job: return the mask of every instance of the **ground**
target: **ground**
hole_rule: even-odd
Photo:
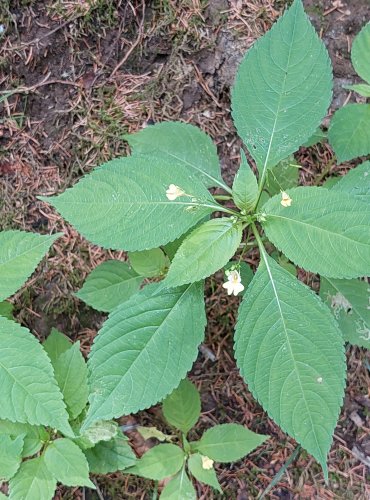
[[[18,228],[46,233],[57,229],[65,232],[24,288],[13,297],[18,321],[27,326],[42,340],[54,325],[75,340],[80,339],[85,355],[104,318],[73,297],[95,265],[110,257],[125,259],[125,253],[105,251],[88,243],[36,196],[61,192],[93,168],[106,160],[129,153],[122,135],[139,130],[149,121],[180,120],[198,125],[210,135],[218,146],[225,180],[229,183],[238,166],[240,142],[230,119],[230,89],[238,63],[246,49],[271,26],[283,10],[285,2],[280,0],[130,0],[18,0],[0,0],[0,110],[0,229]],[[191,378],[201,391],[203,414],[193,436],[214,423],[239,422],[258,432],[271,435],[271,440],[238,464],[218,466],[217,470],[226,498],[242,500],[260,496],[296,448],[296,443],[281,432],[254,400],[239,376],[232,353],[233,331],[238,298],[230,300],[221,289],[222,277],[220,273],[208,281],[206,300],[208,320],[205,345],[191,373]],[[369,468],[351,451],[356,447],[369,455],[370,399],[370,356],[356,347],[347,350],[349,372],[345,403],[335,433],[329,460],[329,484],[325,484],[319,466],[303,451],[268,494],[269,498],[369,499]],[[357,80],[348,55],[353,37],[370,17],[369,0],[304,0],[306,9],[331,54],[335,77],[333,110],[356,97],[342,89],[342,85]],[[320,145],[298,151],[295,158],[301,166],[299,182],[318,184],[330,175],[357,163],[337,165],[328,145]],[[150,498],[153,484],[121,473],[106,478],[94,477],[104,499]],[[124,419],[122,423],[155,425],[165,430],[159,406]],[[55,497],[64,499],[97,498],[95,492],[60,488]],[[197,484],[199,498],[218,498],[209,488]],[[137,453],[144,447],[135,432],[132,436]],[[316,278],[300,271],[300,278],[313,284]],[[258,256],[253,252],[247,256],[250,263],[255,264]]]

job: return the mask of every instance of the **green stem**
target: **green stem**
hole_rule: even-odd
[[[155,484],[152,496],[152,500],[157,500],[158,496],[158,481],[155,481]]]
[[[232,196],[226,195],[213,195],[213,198],[216,200],[225,201],[232,200]]]

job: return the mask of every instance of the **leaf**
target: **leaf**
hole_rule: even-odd
[[[10,492],[9,499],[12,500],[53,500],[57,482],[46,466],[44,458],[44,455],[41,456],[22,463],[16,475],[10,480],[9,485]]]
[[[295,187],[298,185],[299,175],[299,170],[295,163],[295,159],[293,155],[281,161],[274,167],[268,171],[267,184],[267,188],[270,196],[272,196],[293,187]]]
[[[233,198],[237,207],[248,212],[254,209],[258,199],[258,187],[257,180],[248,162],[243,150],[241,150],[241,163],[238,171],[234,179],[233,186]]]
[[[195,386],[187,379],[180,381],[180,385],[163,401],[162,409],[165,419],[172,425],[181,431],[185,434],[194,426],[200,417],[201,405],[199,393]]]
[[[242,235],[242,224],[234,221],[231,217],[213,219],[203,224],[197,228],[183,241],[174,258],[171,265],[166,278],[163,283],[163,286],[172,287],[181,285],[187,283],[198,281],[212,274],[224,266],[235,253],[241,241]]]
[[[102,420],[93,423],[88,429],[84,432],[83,437],[87,438],[91,443],[95,444],[101,441],[109,441],[116,436],[119,432],[118,425],[115,421],[107,420]]]
[[[235,337],[235,354],[241,373],[253,395],[277,424],[304,447],[321,464],[326,478],[328,474],[326,463],[326,457],[331,445],[334,430],[343,400],[346,368],[342,336],[334,319],[320,299],[306,286],[281,267],[262,250],[262,260],[256,274],[240,307]]]
[[[156,439],[161,442],[165,442],[166,441],[171,442],[174,438],[176,436],[167,435],[155,427],[149,427],[137,426],[136,429],[138,433],[142,436],[144,440],[155,439]]]
[[[183,164],[191,175],[193,175],[208,187],[224,186],[221,174],[219,160],[216,147],[209,136],[197,127],[189,124],[178,122],[163,122],[145,128],[136,134],[126,135],[124,137],[133,149],[134,154],[146,154],[150,155],[159,153],[167,161]]]
[[[169,260],[164,253],[160,248],[156,248],[137,252],[131,252],[128,254],[130,261],[131,265],[136,272],[141,276],[148,277],[155,277],[164,275],[166,269],[169,265]]]
[[[196,453],[190,456],[188,460],[188,467],[191,474],[199,481],[210,486],[222,494],[222,489],[218,481],[214,468],[212,467],[208,469],[204,468],[202,460],[202,454]]]
[[[73,434],[68,422],[68,414],[63,403],[62,396],[56,383],[50,362],[41,346],[33,335],[25,328],[12,321],[0,317],[0,372],[2,403],[0,407],[0,418],[23,423],[38,424],[53,427],[68,435]]]
[[[56,380],[63,395],[63,398],[69,412],[71,419],[77,418],[87,404],[88,398],[87,371],[87,366],[84,358],[80,350],[80,343],[79,341],[74,344],[66,351],[60,355],[54,364],[54,371]]]
[[[127,263],[115,260],[109,260],[96,267],[89,275],[82,288],[77,292],[76,296],[95,309],[101,311],[110,312],[116,307],[130,298],[133,294],[137,292],[143,280],[134,270],[129,267]]]
[[[188,477],[186,473],[184,466],[181,471],[173,478],[167,483],[162,492],[160,496],[160,500],[197,500],[196,492],[192,483]]]
[[[210,219],[209,215],[208,215],[198,222],[195,226],[175,240],[163,246],[163,249],[166,254],[171,261],[172,261],[178,249],[182,243],[186,238],[193,230],[201,225]]]
[[[320,282],[320,295],[323,301],[327,303],[335,317],[344,336],[344,339],[352,344],[370,349],[370,302],[369,285],[366,281],[354,280],[341,280],[321,277]]]
[[[139,460],[138,459],[134,466],[129,468],[126,472],[150,479],[157,480],[163,479],[177,473],[183,465],[185,459],[185,455],[182,449],[178,446],[171,444],[160,444],[148,450]]]
[[[24,435],[20,435],[13,439],[8,435],[0,435],[0,448],[1,452],[0,471],[0,481],[8,481],[17,471],[20,465],[22,457],[22,452],[24,441]]]
[[[370,206],[359,201],[343,192],[338,192],[320,187],[299,187],[287,191],[292,200],[291,206],[285,207],[281,205],[281,196],[276,196],[267,202],[262,209],[265,216],[265,220],[262,225],[269,240],[295,264],[309,271],[330,277],[343,278],[351,278],[370,274],[370,235],[369,231],[370,213]]]
[[[84,426],[85,430],[93,422],[100,419],[108,419],[136,412],[157,403],[175,388],[190,369],[198,353],[198,347],[204,336],[205,319],[202,282],[169,290],[159,290],[158,285],[149,285],[126,302],[115,309],[103,326],[94,342],[89,360],[90,380],[90,408]]]
[[[108,441],[102,441],[96,444],[94,447],[84,451],[89,464],[90,472],[100,474],[106,474],[126,469],[134,465],[137,459],[130,446],[127,441],[127,438],[120,432],[117,436]]]
[[[303,144],[302,145],[307,148],[322,142],[325,138],[326,140],[327,135],[319,126],[316,130],[308,140]]]
[[[370,160],[359,165],[355,168],[350,170],[345,176],[341,177],[339,181],[331,188],[335,191],[343,191],[349,194],[355,196],[359,200],[370,203]]]
[[[43,343],[43,347],[51,361],[52,365],[56,362],[60,355],[67,351],[72,345],[72,341],[65,335],[52,327],[51,332]]]
[[[13,439],[20,435],[24,435],[24,441],[22,453],[22,457],[26,457],[31,456],[38,452],[42,447],[43,443],[50,437],[43,427],[32,426],[28,424],[13,422],[6,420],[0,420],[0,434],[11,436]]]
[[[10,320],[13,320],[13,304],[9,302],[5,301],[1,302],[0,303],[0,316],[2,316]]]
[[[0,301],[5,299],[14,294],[24,283],[34,271],[41,260],[52,244],[61,234],[56,234],[47,236],[15,230],[0,231],[0,274],[1,278],[0,287]]]
[[[368,22],[361,30],[354,40],[352,46],[351,54],[351,58],[353,66],[360,77],[364,80],[370,83],[370,22]]]
[[[232,114],[238,133],[256,162],[262,178],[264,178],[267,170],[292,153],[313,134],[325,116],[331,100],[332,79],[330,62],[327,51],[305,14],[300,0],[296,1],[265,35],[255,42],[240,64],[232,93]]]
[[[206,189],[179,161],[148,156],[135,156],[110,161],[87,175],[74,186],[59,196],[51,198],[38,198],[48,202],[85,237],[92,242],[105,248],[122,249],[129,251],[143,250],[160,246],[178,237],[189,229],[218,206]],[[174,184],[187,193],[173,201],[167,200],[166,191],[170,184]]]
[[[344,88],[354,91],[360,95],[364,97],[370,97],[370,85],[364,84],[355,84],[353,85],[345,85]]]
[[[67,486],[86,486],[95,490],[95,485],[89,480],[89,469],[87,460],[84,454],[78,446],[70,440],[65,438],[61,438],[53,441],[47,448],[45,452],[45,462],[49,470],[56,479],[59,482]]]
[[[370,104],[348,104],[335,112],[332,118],[328,134],[329,143],[333,148],[339,163],[361,156],[366,155],[370,153]]]
[[[245,427],[234,423],[217,425],[207,430],[199,441],[195,443],[191,443],[196,450],[217,462],[231,462],[239,460],[245,456],[263,443],[269,436],[256,434]]]

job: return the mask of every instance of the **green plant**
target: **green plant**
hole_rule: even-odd
[[[339,162],[341,162],[365,155],[370,154],[370,104],[349,104],[336,111],[331,121],[328,136],[329,141],[334,150]],[[355,92],[366,98],[370,98],[370,22],[362,28],[354,40],[351,53],[351,58],[353,66],[358,74],[366,83],[355,84],[344,87]]]
[[[344,346],[345,340],[363,345],[358,336],[340,330],[336,319],[318,295],[295,277],[291,263],[330,280],[351,280],[354,287],[358,286],[357,278],[368,275],[370,270],[370,216],[368,163],[363,164],[330,189],[315,187],[297,187],[297,167],[289,157],[316,132],[329,107],[332,85],[331,66],[326,49],[306,17],[300,0],[296,0],[268,33],[253,45],[240,65],[232,94],[232,113],[237,130],[257,166],[258,181],[242,150],[240,167],[231,188],[222,179],[215,145],[208,136],[196,127],[178,122],[156,124],[126,138],[134,152],[132,156],[111,161],[89,173],[76,185],[57,197],[41,199],[50,203],[86,238],[104,247],[135,252],[132,261],[139,273],[118,262],[108,263],[118,271],[97,268],[78,295],[95,307],[111,313],[94,341],[88,363],[90,388],[89,405],[82,432],[101,419],[107,420],[144,409],[160,401],[176,387],[190,369],[203,339],[206,320],[203,296],[203,280],[221,268],[227,268],[226,289],[230,295],[245,291],[239,310],[235,336],[235,354],[239,368],[250,390],[270,416],[320,462],[327,479],[328,473],[326,460],[343,399],[346,373]],[[240,276],[247,266],[243,259],[252,246],[259,246],[260,264],[250,284]],[[157,274],[162,280],[139,289],[141,272],[152,277]],[[212,213],[221,213],[222,217],[208,219]],[[208,188],[224,190],[212,195]],[[368,322],[361,308],[360,317]],[[145,271],[149,263],[156,268]]]

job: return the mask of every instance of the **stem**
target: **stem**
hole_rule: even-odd
[[[226,195],[213,195],[213,197],[215,200],[226,201],[231,200],[232,198],[232,196]]]
[[[262,257],[264,257],[266,254],[265,248],[264,247],[263,242],[254,223],[252,223],[251,227],[256,240]]]

